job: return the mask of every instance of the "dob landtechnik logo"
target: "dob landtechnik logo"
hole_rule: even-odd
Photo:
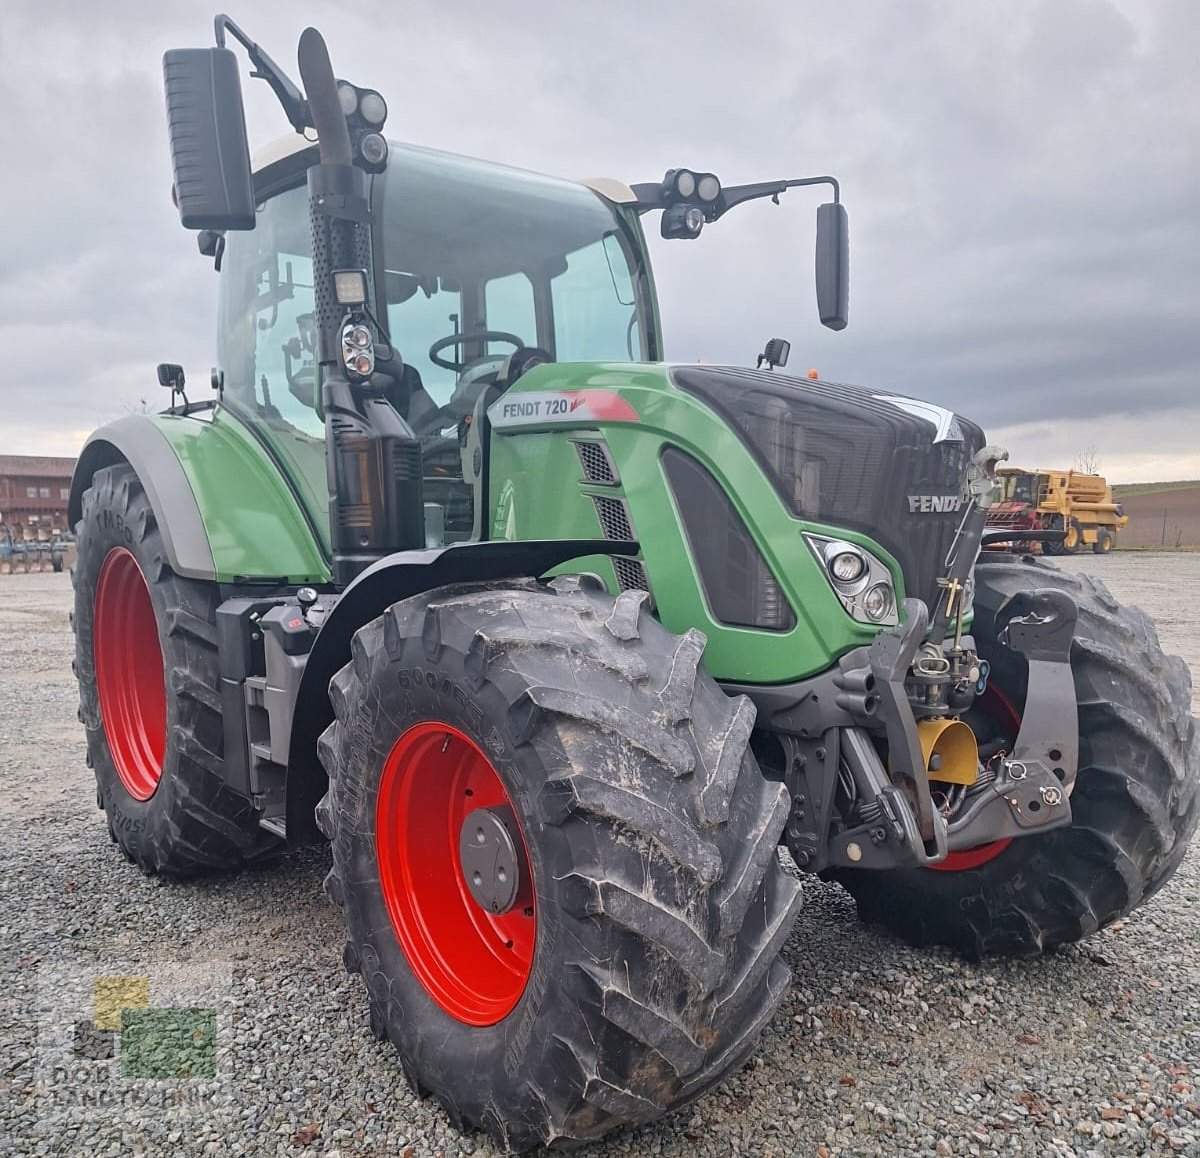
[[[38,969],[37,1094],[40,1106],[80,1120],[118,1107],[154,1106],[186,1112],[190,1105],[200,1110],[226,1074],[229,968],[221,964],[158,965],[147,971],[62,965]]]
[[[150,1004],[150,978],[146,976],[99,976],[94,979],[94,1016],[73,1023],[73,1053],[76,1059],[98,1061],[119,1058],[122,1077],[163,1079],[208,1078],[216,1077],[216,1009],[199,1007],[155,1007]]]

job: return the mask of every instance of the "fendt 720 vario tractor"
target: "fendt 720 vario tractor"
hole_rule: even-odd
[[[168,52],[165,73],[177,208],[221,273],[215,400],[189,402],[178,366],[159,367],[171,408],[107,425],[88,441],[75,475],[77,669],[89,754],[113,840],[144,870],[178,875],[243,867],[322,834],[333,842],[327,894],[345,912],[345,966],[363,977],[372,1031],[391,1040],[414,1088],[437,1098],[454,1120],[513,1148],[593,1138],[687,1104],[745,1060],[784,994],[790,972],[780,958],[802,891],[777,854],[845,885],[866,920],[968,953],[1030,954],[1087,935],[1138,905],[1174,872],[1196,822],[1198,753],[1185,664],[1162,653],[1146,617],[1116,604],[1100,584],[981,548],[1000,452],[972,422],[935,406],[859,387],[780,375],[784,344],[769,342],[763,370],[665,363],[642,218],[659,212],[663,237],[691,240],[739,204],[826,182],[835,198],[818,209],[817,290],[822,322],[839,330],[847,318],[847,222],[831,177],[725,186],[712,174],[676,167],[659,183],[571,182],[384,140],[381,94],[335,78],[323,40],[310,28],[299,41],[300,89],[230,20],[217,18],[217,48]],[[242,44],[299,135],[251,168],[231,36]]]

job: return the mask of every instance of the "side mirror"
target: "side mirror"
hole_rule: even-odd
[[[255,202],[242,99],[236,57],[228,48],[170,50],[165,54],[163,65],[168,124],[174,176],[174,195],[184,228],[202,230],[252,230],[255,225]]]
[[[170,388],[173,392],[182,392],[185,384],[185,376],[183,367],[177,364],[170,364],[165,363],[157,365],[157,374],[159,385],[166,388]]]
[[[834,330],[842,330],[847,326],[849,286],[848,219],[844,206],[838,202],[819,205],[817,214],[816,249],[815,263],[818,310],[822,324]]]

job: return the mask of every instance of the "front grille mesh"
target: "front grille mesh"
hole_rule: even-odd
[[[621,591],[640,590],[650,592],[648,579],[644,566],[639,560],[614,555],[612,561]]]
[[[580,441],[574,443],[581,463],[584,481],[596,485],[616,485],[619,481],[615,467],[604,444],[592,441]]]
[[[609,539],[630,541],[635,538],[627,506],[623,500],[597,496],[593,497],[599,521],[605,535]]]

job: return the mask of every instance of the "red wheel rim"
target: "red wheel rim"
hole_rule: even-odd
[[[376,849],[382,893],[396,935],[414,974],[439,1007],[460,1022],[477,1027],[493,1025],[508,1015],[519,1002],[531,972],[536,938],[536,918],[533,902],[499,915],[488,914],[472,897],[460,864],[459,839],[463,822],[474,809],[513,805],[491,762],[467,735],[447,724],[430,720],[407,729],[395,742],[384,765],[376,806]]]
[[[986,843],[972,848],[949,852],[944,861],[927,867],[935,871],[950,872],[964,871],[979,867],[993,860],[1006,850],[1014,838],[1005,838],[1000,840]],[[980,708],[998,722],[1007,732],[1011,740],[1016,738],[1020,725],[1020,715],[1005,695],[990,682],[984,693],[977,701]]]
[[[146,580],[133,554],[124,547],[110,549],[98,575],[94,613],[94,660],[101,718],[109,750],[119,777],[128,794],[143,802],[154,795],[161,777],[166,745],[166,697],[163,657],[159,641],[157,621]]]

